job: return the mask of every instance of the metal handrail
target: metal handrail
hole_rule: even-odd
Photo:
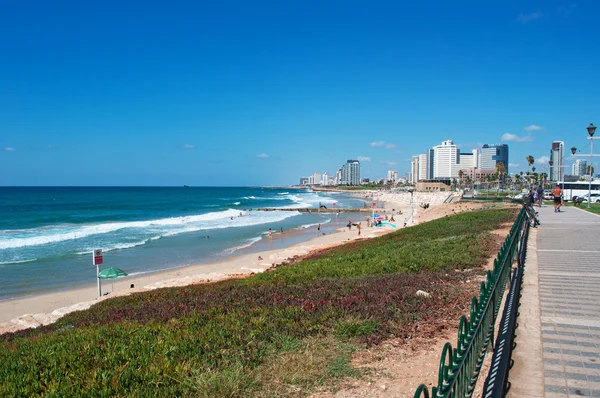
[[[485,281],[481,282],[479,298],[473,297],[469,319],[464,315],[460,318],[456,349],[449,343],[444,346],[439,368],[437,386],[432,388],[432,396],[436,398],[450,397],[455,398],[471,397],[488,347],[493,344],[494,324],[498,314],[506,283],[510,275],[510,270],[516,254],[525,219],[524,209],[521,209],[494,262],[493,272],[488,271]],[[417,388],[414,398],[429,398],[429,391],[423,383]]]
[[[518,309],[520,305],[521,290],[530,224],[525,222],[524,231],[522,235],[518,255],[518,266],[514,269],[510,290],[505,305],[504,311],[501,322],[501,328],[494,351],[490,370],[485,382],[482,396],[485,398],[500,398],[505,397],[509,390],[511,385],[509,381],[509,373],[514,362],[512,360],[512,353],[515,347],[516,330],[518,327],[517,319],[519,315]]]

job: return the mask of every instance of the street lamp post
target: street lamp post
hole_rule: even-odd
[[[590,208],[591,200],[591,191],[593,176],[593,155],[593,140],[600,138],[598,137],[594,137],[594,135],[596,128],[591,122],[590,125],[586,128],[589,135],[588,139],[590,140],[590,166],[589,164],[590,175],[588,195],[588,208]],[[576,147],[572,147],[571,150],[573,156],[586,156],[584,155],[576,155],[577,149]]]

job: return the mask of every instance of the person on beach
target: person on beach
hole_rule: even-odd
[[[352,224],[350,220],[347,225],[349,232],[351,229]]]
[[[269,228],[268,233],[268,234],[271,239],[272,235],[272,228]]]
[[[358,232],[358,236],[362,235],[361,234],[361,226],[360,222],[356,224],[356,225]]]
[[[280,233],[283,233],[283,229],[284,228],[280,227]]]
[[[264,259],[260,256],[258,256],[258,261],[262,261]]]
[[[539,206],[540,207],[542,207],[543,198],[544,190],[541,183],[537,189],[537,198]]]
[[[553,188],[552,192],[554,199],[554,212],[560,212],[560,208],[562,204],[562,191],[559,185],[557,185]]]
[[[321,225],[319,223],[318,226],[317,230],[319,233],[321,229]]]

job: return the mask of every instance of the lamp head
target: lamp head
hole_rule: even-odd
[[[572,147],[571,149],[572,155],[575,155],[576,151],[577,153],[577,149],[576,147]]]
[[[593,137],[594,134],[596,129],[596,126],[595,126],[591,123],[587,128],[588,133],[590,137]]]
[[[536,168],[534,167],[532,167],[532,171],[535,172]]]
[[[549,165],[549,166],[553,166],[553,161],[551,160],[548,161]]]

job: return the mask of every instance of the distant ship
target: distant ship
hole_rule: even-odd
[[[182,186],[185,188],[189,188],[189,186],[187,185]]]

